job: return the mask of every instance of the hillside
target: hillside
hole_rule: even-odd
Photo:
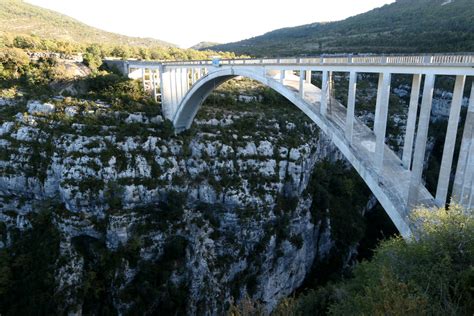
[[[78,43],[97,43],[119,45],[125,45],[149,47],[164,46],[176,46],[156,39],[131,37],[108,32],[94,28],[65,15],[46,9],[41,8],[24,2],[20,0],[0,0],[0,33],[4,32],[16,34],[22,34],[35,35],[39,37]]]
[[[202,41],[197,44],[190,47],[190,49],[203,50],[208,49],[210,47],[220,45],[220,43],[212,42]]]
[[[396,2],[341,21],[326,23],[316,23],[290,28],[279,29],[260,36],[228,44],[213,46],[213,50],[233,51],[237,53],[257,56],[296,55],[311,55],[323,53],[394,53],[449,52],[474,51],[474,0],[397,0]]]

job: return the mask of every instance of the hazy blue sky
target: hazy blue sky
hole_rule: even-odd
[[[109,31],[132,36],[151,37],[174,43],[184,47],[189,47],[201,41],[226,42],[236,41],[261,34],[279,28],[293,26],[315,22],[339,20],[396,1],[394,0],[284,0],[241,0],[237,1],[199,0],[190,1],[176,0],[79,0],[25,0],[30,3],[61,12],[92,26]]]

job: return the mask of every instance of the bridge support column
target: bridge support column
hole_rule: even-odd
[[[179,88],[177,77],[177,71],[176,69],[172,69],[171,72],[172,76],[171,77],[171,82],[172,98],[172,102],[173,108],[176,108],[178,103],[179,97]]]
[[[328,80],[329,81],[328,86],[328,113],[331,114],[332,110],[332,104],[335,91],[334,90],[334,76],[333,71],[329,71],[329,75]]]
[[[152,85],[152,90],[153,96],[155,103],[157,100],[157,88],[155,74],[156,76],[156,71],[152,69],[150,69],[151,73]]]
[[[299,91],[300,97],[304,99],[304,83],[305,81],[304,70],[300,70],[299,83]]]
[[[162,111],[163,116],[168,119],[172,121],[174,114],[173,102],[172,87],[172,78],[170,70],[165,72],[160,70],[161,91]]]
[[[143,68],[142,69],[142,80],[143,90],[146,91],[145,75],[145,70],[147,69]]]
[[[421,74],[415,74],[413,77],[409,107],[405,137],[404,144],[402,159],[403,164],[405,168],[409,170],[411,167],[411,162],[413,150],[413,146],[415,131],[417,115],[419,98],[421,83]]]
[[[280,83],[283,84],[285,79],[285,70],[280,70]]]
[[[441,205],[445,205],[448,193],[448,189],[451,175],[452,164],[455,146],[460,115],[466,76],[462,75],[457,75],[451,105],[450,113],[444,146],[442,159],[436,194],[436,199]]]
[[[356,72],[350,72],[349,87],[348,100],[346,116],[345,135],[350,144],[351,142],[352,144],[353,129],[354,123],[355,101],[356,96],[357,74]]]
[[[122,73],[124,76],[128,78],[129,72],[130,74],[130,70],[129,63],[125,61],[124,61],[122,65]]]
[[[329,72],[324,70],[322,72],[322,81],[321,94],[320,111],[322,116],[326,116],[327,114],[328,105],[329,93]]]
[[[423,95],[419,118],[418,127],[416,138],[412,172],[410,182],[408,198],[408,207],[411,209],[417,206],[419,188],[421,183],[424,163],[430,117],[432,105],[433,94],[435,79],[435,75],[431,74],[425,75],[425,81],[423,91]]]
[[[387,122],[389,99],[390,93],[391,73],[380,73],[379,75],[378,90],[377,94],[376,107],[374,127],[374,132],[376,137],[375,152],[375,164],[377,169],[382,170],[383,166],[385,146],[385,139]]]
[[[306,83],[311,84],[311,80],[312,74],[311,70],[306,70],[305,73],[306,76],[305,81]]]
[[[185,96],[189,87],[188,86],[188,69],[186,68],[181,68],[180,70],[181,88],[181,100]]]
[[[469,105],[465,123],[458,163],[453,188],[453,200],[468,209],[474,209],[474,82],[472,83]]]
[[[177,76],[176,80],[178,80],[178,85],[179,93],[178,105],[184,97],[184,95],[186,92],[184,84],[184,68],[181,68],[176,70],[177,74]]]

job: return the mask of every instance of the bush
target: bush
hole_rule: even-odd
[[[354,269],[353,278],[342,283],[330,285],[324,288],[300,297],[294,308],[295,315],[305,315],[309,309],[312,313],[338,315],[472,315],[474,310],[474,219],[473,212],[464,210],[457,206],[451,206],[450,208],[433,210],[421,209],[415,212],[413,219],[420,225],[417,237],[407,242],[399,237],[382,242],[377,249],[372,260],[362,262]]]

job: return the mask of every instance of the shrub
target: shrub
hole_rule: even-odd
[[[301,296],[294,308],[295,315],[305,315],[309,311],[314,314],[349,315],[472,315],[474,308],[474,220],[473,212],[464,210],[454,204],[448,209],[443,208],[434,210],[422,209],[415,211],[413,219],[419,226],[417,236],[408,242],[399,237],[382,242],[377,248],[373,260],[361,262],[354,270],[353,278],[341,283],[337,283]]]

